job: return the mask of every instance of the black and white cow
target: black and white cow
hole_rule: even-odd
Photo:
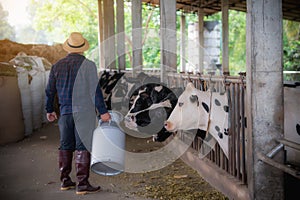
[[[207,143],[211,146],[215,144],[215,141],[217,141],[225,154],[228,158],[228,114],[229,110],[228,103],[228,99],[226,93],[222,94],[215,92],[205,91],[201,91],[194,87],[193,83],[188,83],[183,93],[179,96],[177,105],[176,106],[168,119],[165,123],[165,127],[167,131],[174,132],[180,130],[184,130],[199,129],[212,135]]]
[[[103,71],[100,76],[99,83],[103,94],[104,100],[106,104],[108,110],[110,110],[112,109],[111,105],[112,99],[112,93],[114,88],[118,82],[123,76],[126,73],[114,71],[112,75],[109,71]]]
[[[133,93],[136,89],[142,85],[152,82],[157,82],[160,80],[156,77],[150,76],[143,72],[139,73],[136,77],[132,78],[127,76],[124,72],[119,72],[115,71],[113,72],[103,71],[100,76],[99,82],[104,98],[107,108],[110,110],[114,109],[120,111],[124,108],[128,112],[128,103]]]
[[[156,83],[148,83],[138,88],[131,96],[132,100],[129,105],[130,109],[125,117],[125,126],[130,129],[153,137],[153,141],[161,142],[168,138],[172,133],[166,130],[164,126],[164,121],[168,118],[171,113],[177,102],[177,98],[176,93],[180,93],[180,89],[172,90],[168,88],[162,84]]]

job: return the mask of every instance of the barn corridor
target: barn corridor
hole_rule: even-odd
[[[102,191],[98,193],[81,196],[76,195],[74,190],[65,191],[63,192],[59,190],[60,184],[57,163],[57,149],[59,142],[59,135],[57,123],[51,123],[49,124],[44,124],[42,128],[35,132],[30,136],[16,143],[11,143],[0,147],[0,158],[1,162],[0,169],[0,199],[7,199],[11,200],[18,199],[30,200],[75,199],[103,199],[107,200],[126,199],[140,200],[153,199],[200,199],[204,198],[213,199],[226,199],[226,197],[214,189],[199,176],[199,174],[186,165],[180,159],[170,165],[160,170],[141,174],[125,173],[111,177],[100,176],[92,172],[90,174],[90,180],[91,184],[102,186]],[[150,151],[159,147],[163,144],[149,142],[145,141],[145,145],[138,143],[132,138],[127,138],[127,145],[133,151]],[[71,175],[72,179],[75,180],[74,165]]]

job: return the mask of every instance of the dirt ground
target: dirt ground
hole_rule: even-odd
[[[59,133],[57,123],[50,123],[43,126],[40,130],[36,131],[30,136],[18,142],[0,146],[0,158],[1,162],[0,169],[0,199],[7,200],[17,200],[21,199],[26,200],[78,199],[103,199],[107,200],[128,199],[138,200],[155,199],[176,199],[180,200],[197,199],[228,199],[214,189],[200,177],[198,173],[189,167],[179,159],[166,167],[152,172],[142,173],[129,173],[125,172],[115,176],[103,176],[91,172],[90,177],[91,184],[102,186],[102,191],[98,193],[85,195],[76,195],[74,190],[64,191],[59,190],[60,185],[58,168],[57,163],[57,157],[59,141]],[[137,139],[133,137],[127,136],[126,141],[126,147],[134,151],[150,151],[161,147],[161,143],[150,142],[145,139]],[[72,179],[75,180],[74,163],[71,175]]]

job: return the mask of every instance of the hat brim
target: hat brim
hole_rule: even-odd
[[[89,49],[89,44],[87,40],[85,38],[84,40],[84,45],[77,48],[76,46],[76,48],[69,46],[68,42],[67,42],[68,40],[65,41],[63,45],[63,49],[68,52],[72,53],[76,53],[83,52]]]

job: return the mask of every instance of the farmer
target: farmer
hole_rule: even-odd
[[[75,158],[76,174],[78,183],[76,190],[76,194],[83,194],[96,192],[100,191],[100,186],[95,187],[91,186],[88,180],[89,176],[91,155],[90,155],[92,135],[95,128],[95,120],[98,113],[102,121],[109,121],[111,117],[106,108],[101,90],[98,83],[97,69],[95,63],[84,57],[83,52],[89,49],[89,42],[78,32],[73,32],[64,43],[63,47],[69,54],[60,60],[52,66],[46,90],[46,108],[48,121],[52,122],[59,117],[58,123],[60,134],[59,163],[61,186],[61,190],[67,190],[75,187],[76,183],[72,181],[69,175],[72,168],[72,163],[73,153],[75,150]],[[54,98],[57,93],[60,109],[60,117],[54,110]]]

